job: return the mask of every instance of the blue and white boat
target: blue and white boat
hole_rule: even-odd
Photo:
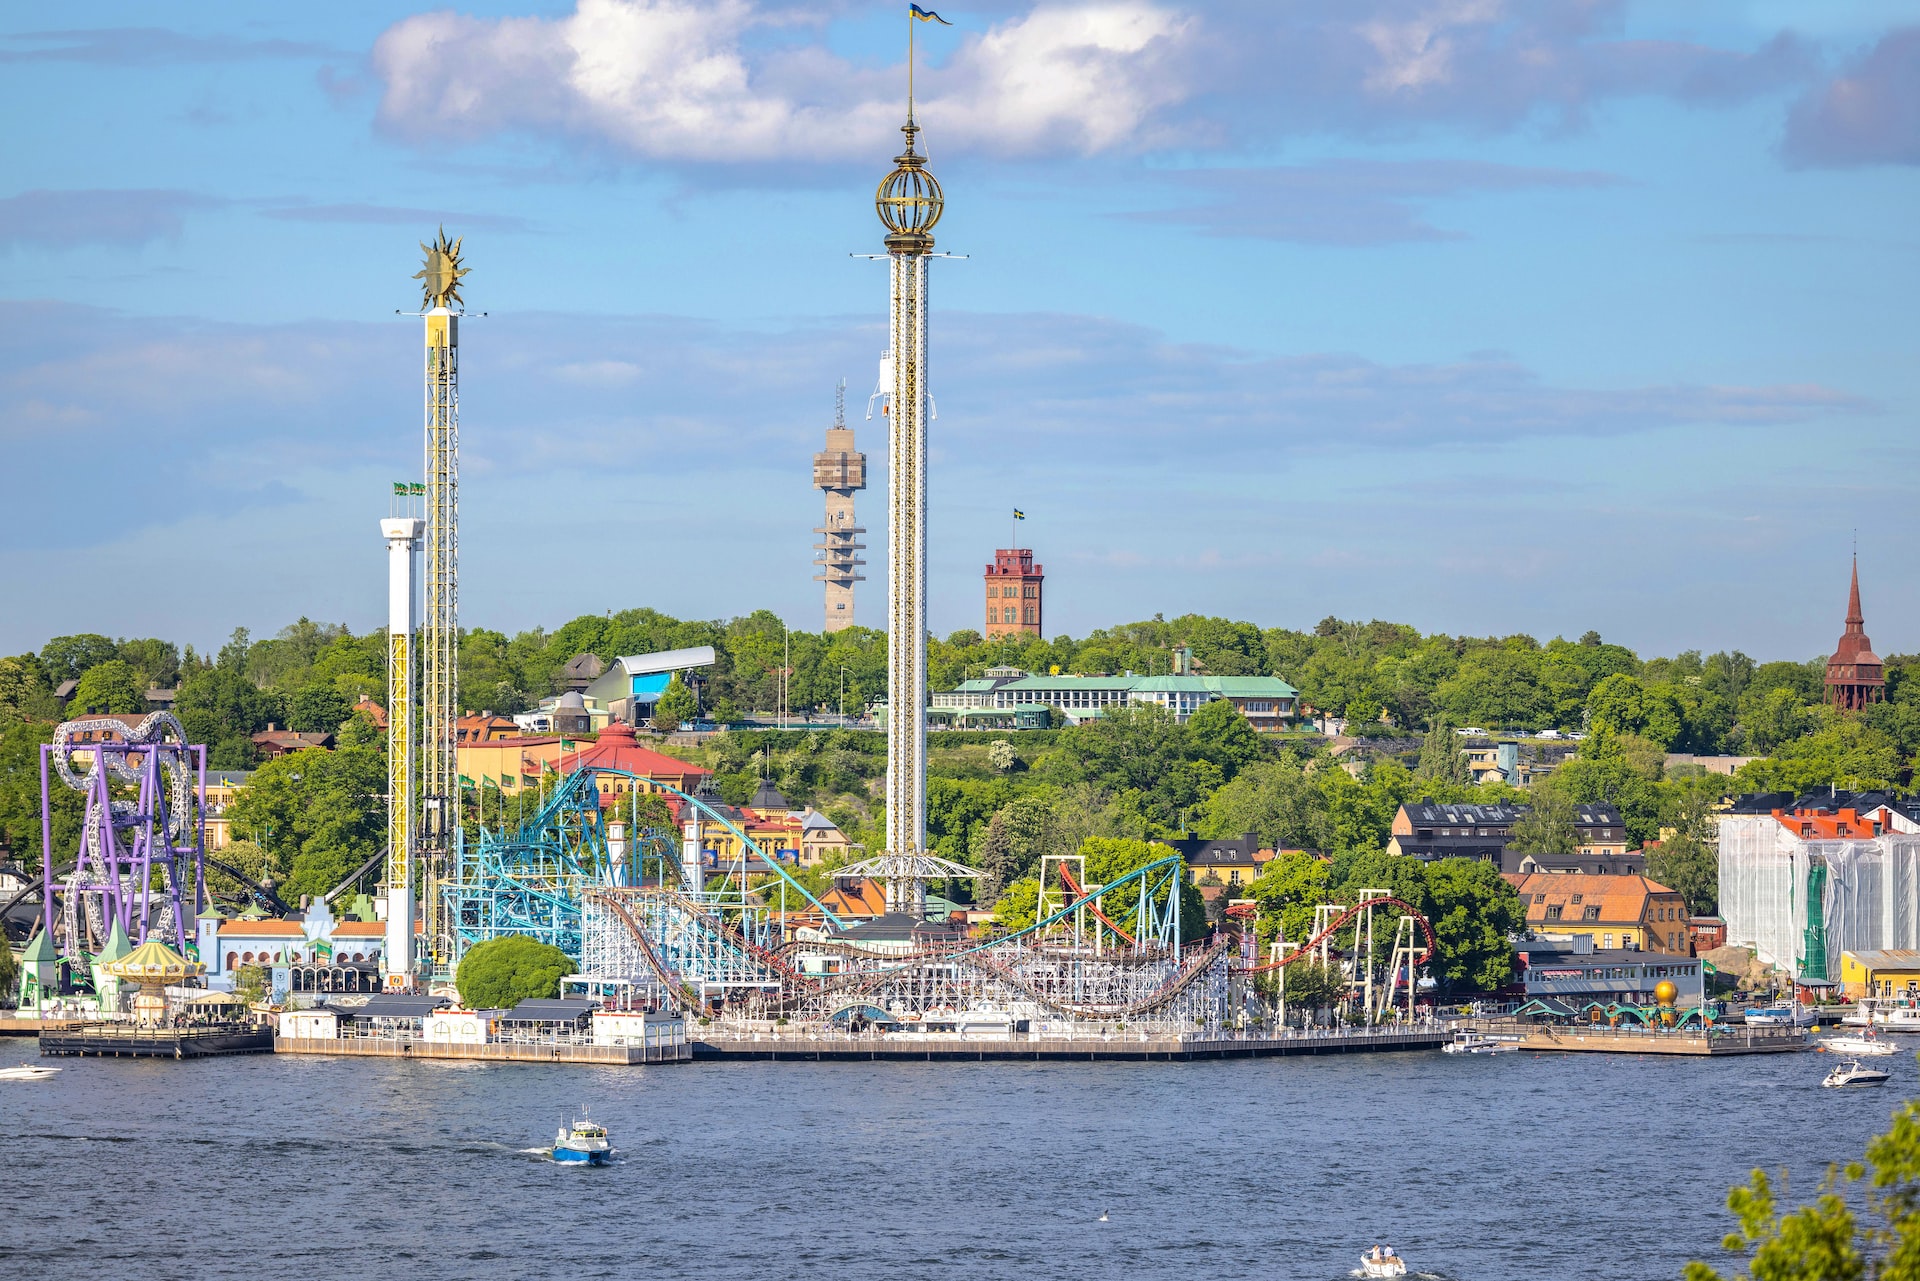
[[[570,1163],[583,1163],[596,1166],[606,1164],[611,1160],[612,1150],[605,1128],[590,1120],[583,1111],[583,1116],[558,1131],[552,1151],[552,1158],[555,1162]]]

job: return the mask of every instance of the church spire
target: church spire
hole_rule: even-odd
[[[1864,619],[1860,600],[1857,557],[1857,552],[1853,559],[1848,611],[1846,619],[1846,631],[1850,634],[1861,634],[1864,630]]]

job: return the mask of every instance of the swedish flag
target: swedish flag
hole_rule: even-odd
[[[917,4],[910,4],[910,12],[911,16],[923,22],[928,21],[934,21],[946,25],[953,25],[936,12],[922,8]]]
[[[1023,520],[1026,518],[1024,513],[1018,509],[1014,509],[1013,516],[1015,520]]]

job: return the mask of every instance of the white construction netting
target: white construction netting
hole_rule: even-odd
[[[1723,816],[1719,836],[1720,909],[1728,926],[1727,943],[1752,948],[1762,960],[1801,975],[1823,959],[1826,977],[1838,977],[1841,952],[1920,948],[1920,835],[1898,832],[1867,840],[1804,840],[1796,838],[1780,821],[1770,816]],[[1814,941],[1824,940],[1824,957],[1808,955],[1810,908],[1820,925]]]

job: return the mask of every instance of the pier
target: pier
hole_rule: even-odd
[[[1264,1038],[1134,1035],[972,1037],[911,1033],[841,1034],[806,1031],[722,1034],[705,1031],[692,1043],[695,1060],[826,1061],[1174,1061],[1434,1050],[1452,1038],[1450,1029],[1429,1029],[1355,1029]]]
[[[1490,1035],[1516,1038],[1519,1049],[1538,1052],[1640,1054],[1709,1057],[1798,1052],[1811,1045],[1806,1029],[1717,1025],[1711,1028],[1655,1029],[1631,1026],[1529,1024],[1497,1019],[1478,1019],[1462,1025]]]
[[[583,1041],[533,1041],[433,1042],[405,1038],[352,1036],[348,1037],[275,1037],[271,1043],[273,1053],[388,1058],[535,1063],[564,1063],[594,1065],[628,1065],[683,1062],[693,1058],[687,1041],[652,1044],[595,1044]]]
[[[45,1026],[40,1032],[39,1047],[42,1055],[61,1057],[136,1057],[182,1059],[265,1053],[273,1051],[272,1031],[248,1025],[222,1027],[152,1028],[114,1021]]]

